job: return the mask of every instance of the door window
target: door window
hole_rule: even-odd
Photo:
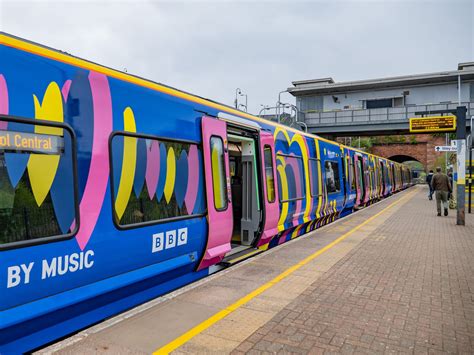
[[[311,189],[311,193],[312,197],[316,197],[320,195],[319,187],[320,167],[320,161],[316,159],[310,157],[309,162],[310,178]]]
[[[227,209],[228,201],[227,197],[226,184],[226,179],[223,142],[221,138],[216,136],[212,136],[210,142],[211,160],[211,164],[213,185],[214,205],[217,210],[223,210]]]
[[[351,159],[350,164],[350,170],[349,168],[350,174],[351,189],[352,191],[356,190],[355,175],[355,169],[353,161]]]
[[[328,193],[335,193],[340,191],[339,165],[337,162],[333,161],[325,161],[325,168],[326,184],[326,188]]]
[[[272,204],[275,200],[275,192],[274,177],[273,164],[272,155],[272,151],[270,146],[266,145],[264,148],[264,155],[265,173],[267,192],[267,201]]]
[[[363,172],[361,160],[358,159],[357,162],[357,166],[359,173],[358,175],[359,185],[360,188],[363,189],[365,188],[364,183],[363,174],[364,174]]]

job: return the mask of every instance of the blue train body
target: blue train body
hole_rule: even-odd
[[[0,353],[17,353],[31,350],[127,309],[206,276],[219,265],[230,263],[231,249],[245,256],[246,250],[263,251],[332,221],[409,185],[409,171],[397,164],[312,135],[274,124],[224,106],[157,84],[100,66],[0,33],[0,130],[6,138],[0,154],[0,222],[5,230],[0,236]],[[249,221],[239,217],[244,204],[236,199],[234,192],[242,188],[243,174],[250,174],[257,197]],[[203,140],[207,130],[218,130],[222,122],[228,126],[223,148]],[[225,235],[215,237],[214,220],[225,213],[231,225]],[[25,207],[17,208],[19,204],[48,215],[40,230],[34,225],[40,220]],[[357,174],[355,160],[356,155],[366,160]],[[33,146],[40,139],[54,143],[46,148]],[[47,224],[54,225],[54,231],[46,235]],[[378,168],[382,161],[393,167]],[[208,160],[205,149],[211,152]]]

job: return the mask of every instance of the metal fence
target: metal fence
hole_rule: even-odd
[[[400,121],[405,121],[415,116],[415,112],[424,111],[449,110],[455,110],[458,104],[456,103],[413,105],[402,107],[387,108],[367,109],[340,110],[321,112],[313,112],[309,111],[300,113],[300,120],[304,120],[308,125],[313,126],[345,124],[351,124],[355,123],[359,124],[376,122],[377,123]],[[467,117],[474,115],[474,102],[462,102],[461,106],[467,106]]]

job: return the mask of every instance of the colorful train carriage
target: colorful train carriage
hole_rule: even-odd
[[[409,170],[399,164],[327,140],[267,121],[222,105],[149,81],[82,60],[0,32],[0,353],[29,351],[141,303],[201,278],[219,269],[296,237],[409,186]]]

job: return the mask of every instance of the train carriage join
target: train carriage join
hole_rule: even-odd
[[[142,303],[313,230],[410,186],[410,170],[404,165],[242,112],[227,106],[71,56],[0,32],[0,353],[14,353],[30,351]]]

